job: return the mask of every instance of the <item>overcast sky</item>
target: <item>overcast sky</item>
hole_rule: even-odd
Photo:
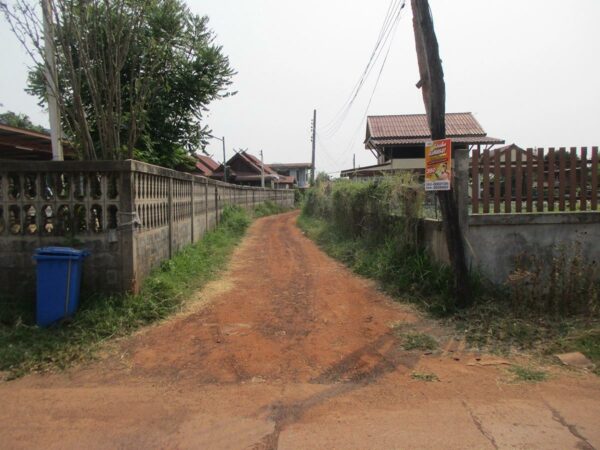
[[[383,57],[378,62],[338,132],[332,136],[326,126],[345,103],[369,59],[389,6],[390,0],[189,0],[191,11],[210,16],[210,25],[238,73],[234,79],[235,96],[212,104],[206,120],[216,136],[225,136],[229,155],[232,148],[247,148],[256,155],[262,148],[266,162],[310,162],[310,124],[313,109],[317,109],[317,170],[333,172],[352,167],[352,155],[356,154],[357,165],[374,164],[374,157],[364,148],[365,112]],[[430,0],[445,73],[448,112],[472,111],[489,135],[523,146],[588,146],[600,144],[600,39],[597,29],[600,12],[600,0]],[[415,88],[418,75],[409,1],[399,24],[384,70],[367,114],[424,113],[421,92]],[[46,115],[24,91],[28,59],[2,18],[0,24],[0,50],[3,62],[0,72],[0,111],[9,110],[28,114],[35,122],[47,125]],[[217,141],[207,150],[221,160],[221,143]]]

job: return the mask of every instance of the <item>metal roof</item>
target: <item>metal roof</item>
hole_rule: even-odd
[[[428,135],[427,137],[417,138],[390,138],[374,139],[372,138],[367,141],[367,145],[371,143],[371,146],[392,145],[425,144],[430,138]],[[504,143],[504,140],[486,136],[460,137],[448,136],[454,143],[477,144],[500,144]]]
[[[426,114],[408,114],[401,115],[368,116],[367,121],[367,133],[365,144],[370,143],[374,145],[387,145],[418,144],[424,143],[431,138]],[[505,142],[500,139],[489,137],[470,111],[463,113],[446,113],[446,136],[457,142],[470,143],[474,144],[481,143],[488,144]]]
[[[274,169],[285,169],[302,168],[306,168],[308,169],[312,167],[312,163],[272,163],[268,165]]]
[[[31,160],[48,160],[52,159],[51,138],[49,134],[34,131],[10,126],[4,124],[0,124],[0,159]],[[70,159],[74,159],[76,155],[72,147],[63,141],[63,149],[65,158]]]

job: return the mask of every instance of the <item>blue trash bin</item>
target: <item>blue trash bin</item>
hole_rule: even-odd
[[[78,308],[83,258],[89,255],[88,251],[75,249],[67,247],[44,247],[36,249],[34,257],[37,264],[37,289],[36,322],[38,326],[46,327],[59,320],[73,315]]]

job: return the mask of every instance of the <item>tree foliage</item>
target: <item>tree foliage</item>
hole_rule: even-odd
[[[208,18],[195,15],[179,0],[115,0],[108,2],[100,0],[54,0],[52,14],[57,61],[58,94],[64,127],[78,145],[84,159],[118,159],[135,157],[153,163],[173,167],[186,163],[191,152],[202,147],[209,132],[202,115],[211,101],[230,95],[228,88],[234,73],[220,47],[214,43],[214,34],[208,27]],[[39,18],[27,0],[17,0],[15,9],[2,8],[11,22],[13,30],[37,62],[29,77],[29,91],[45,103],[47,95],[46,70],[48,66],[44,58]]]
[[[43,133],[47,133],[47,130],[43,127],[39,125],[34,124],[28,116],[24,114],[21,114],[10,111],[5,112],[0,114],[0,123],[6,125],[14,127],[19,128],[35,131]]]

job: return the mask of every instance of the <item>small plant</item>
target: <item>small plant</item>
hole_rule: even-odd
[[[430,382],[439,381],[439,379],[437,375],[433,373],[427,372],[421,372],[415,371],[411,373],[411,378],[415,380],[427,382]]]
[[[426,351],[432,351],[438,348],[438,344],[436,340],[431,336],[427,334],[423,333],[409,332],[398,335],[402,341],[402,349],[409,351],[413,350]]]
[[[518,365],[510,368],[509,371],[515,376],[513,381],[520,382],[525,382],[534,383],[541,382],[547,380],[548,376],[547,372],[529,367],[519,366]]]

